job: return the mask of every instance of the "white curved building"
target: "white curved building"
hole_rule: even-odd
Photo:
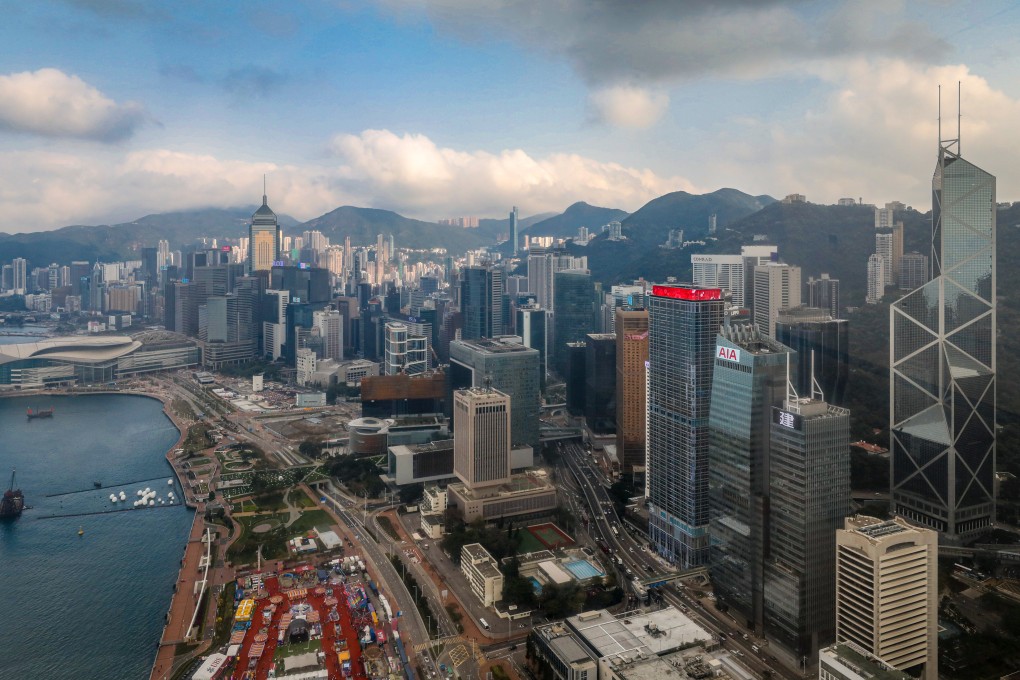
[[[194,342],[180,338],[138,339],[127,336],[68,336],[45,339],[37,342],[6,345],[0,345],[0,384],[27,387],[77,383],[96,384],[109,382],[138,373],[181,368],[200,364],[200,351]]]

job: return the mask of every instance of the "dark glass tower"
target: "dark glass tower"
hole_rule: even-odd
[[[669,285],[655,286],[647,299],[649,314],[649,348],[646,494],[649,500],[649,535],[659,553],[682,568],[703,566],[708,560],[709,505],[708,501],[709,413],[716,342],[726,307],[721,288]]]
[[[710,573],[717,600],[730,607],[731,614],[754,631],[763,631],[763,573],[767,544],[771,409],[781,405],[786,394],[787,369],[793,360],[790,349],[765,336],[752,324],[724,326],[717,340],[709,424],[709,493],[711,548],[710,555]]]
[[[835,585],[836,531],[843,526],[850,504],[849,410],[826,404],[817,392],[813,398],[787,398],[782,408],[772,408],[769,472],[769,518],[763,594],[765,635],[798,656],[813,662],[820,648],[835,641]]]
[[[812,370],[826,400],[830,403],[841,406],[845,404],[845,395],[849,371],[849,321],[827,318],[819,318],[797,318],[797,312],[812,308],[799,308],[780,313],[776,326],[776,340],[797,352],[796,386],[798,393],[807,394],[811,392]]]
[[[615,434],[616,426],[616,334],[590,334],[586,336],[585,381],[585,405],[584,412],[587,425],[592,432],[599,434]]]
[[[557,370],[561,376],[567,376],[568,365],[566,343],[583,342],[588,334],[594,332],[594,287],[589,270],[565,270],[554,273],[554,311],[553,316],[556,350],[554,354]]]
[[[996,178],[951,151],[957,140],[940,146],[933,182],[932,280],[891,305],[890,390],[893,509],[896,513],[957,539],[988,528],[995,517],[996,391]]]
[[[463,315],[462,339],[493,338],[504,334],[504,308],[503,271],[491,267],[480,266],[466,268],[461,271],[460,304]]]

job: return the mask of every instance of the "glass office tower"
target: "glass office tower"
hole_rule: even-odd
[[[703,288],[692,285],[655,285],[647,300],[649,313],[649,343],[646,495],[649,500],[649,537],[659,553],[682,568],[702,566],[707,563],[709,516],[708,491],[708,423],[716,340],[722,322],[726,305],[720,288]]]
[[[734,618],[759,633],[763,630],[763,570],[767,541],[771,408],[782,404],[786,395],[788,367],[796,367],[796,355],[788,348],[765,336],[753,324],[725,325],[717,339],[709,424],[710,575],[717,601],[728,606]]]
[[[932,280],[891,305],[890,390],[893,510],[898,514],[957,539],[988,528],[995,516],[994,484],[996,409],[996,178],[949,150],[957,140],[941,145],[933,182]]]

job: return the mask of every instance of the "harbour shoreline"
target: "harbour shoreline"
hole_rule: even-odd
[[[42,395],[68,397],[96,395],[125,395],[149,398],[160,402],[164,413],[178,431],[178,439],[165,451],[164,458],[173,471],[182,492],[184,505],[194,513],[170,603],[164,616],[164,623],[158,642],[149,677],[153,680],[164,680],[171,677],[177,666],[177,645],[183,642],[188,631],[182,631],[183,623],[190,622],[195,609],[199,603],[195,589],[199,579],[199,567],[205,550],[204,537],[206,527],[204,517],[204,501],[194,496],[186,482],[188,478],[182,466],[177,464],[175,452],[181,448],[187,438],[191,423],[179,418],[171,409],[170,400],[163,395],[144,390],[127,389],[119,390],[78,390],[64,389],[7,390],[0,391],[0,398],[13,397],[30,397]],[[206,650],[208,644],[201,641],[184,660],[192,658]]]

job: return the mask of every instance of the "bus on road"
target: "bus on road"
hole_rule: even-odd
[[[488,624],[484,618],[480,618],[479,620],[482,626],[485,630],[489,630],[490,628],[489,624]]]

